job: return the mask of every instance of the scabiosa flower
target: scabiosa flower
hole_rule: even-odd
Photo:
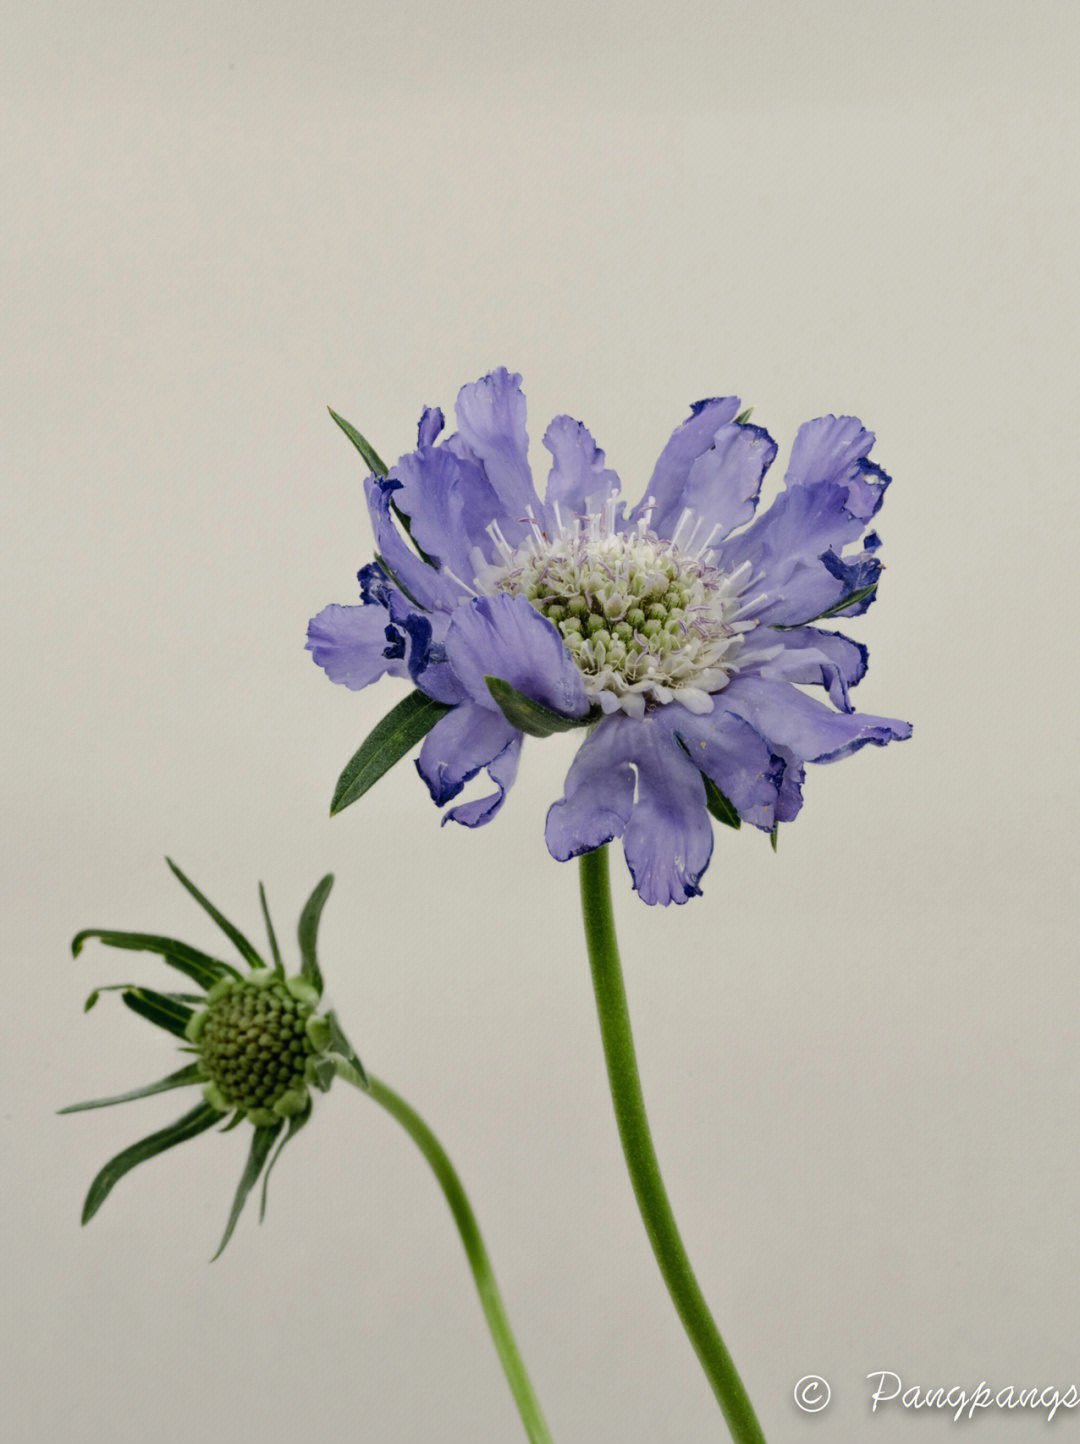
[[[170,861],[172,872],[229,937],[247,966],[242,969],[176,940],[155,935],[88,929],[74,937],[71,950],[77,957],[86,941],[95,938],[107,946],[156,953],[200,988],[200,993],[161,992],[130,983],[92,991],[85,1006],[89,1011],[103,991],[119,991],[123,1002],[141,1017],[179,1038],[192,1061],[160,1080],[113,1097],[88,1101],[59,1110],[68,1113],[112,1105],[188,1086],[201,1088],[201,1101],[176,1122],[129,1147],[107,1163],[93,1181],[84,1204],[83,1223],[90,1221],[119,1179],[138,1164],[223,1123],[228,1130],[246,1121],[253,1126],[249,1155],[217,1257],[228,1243],[249,1193],[263,1176],[260,1220],[265,1212],[267,1180],[280,1152],[312,1116],[312,1088],[326,1092],[337,1075],[366,1087],[365,1072],[332,1011],[321,1010],[323,981],[316,954],[317,925],[333,880],[328,874],[317,886],[301,915],[298,931],[302,962],[298,975],[286,976],[261,884],[259,891],[270,944],[271,964],[266,962],[249,942]]]
[[[410,680],[417,690],[379,725],[342,774],[331,810],[340,811],[422,738],[417,768],[440,808],[485,769],[496,791],[450,808],[445,817],[474,828],[495,817],[516,774],[523,737],[580,727],[589,729],[546,821],[548,850],[563,861],[620,837],[635,887],[646,903],[681,903],[698,894],[713,842],[709,814],[734,827],[744,820],[772,834],[800,810],[806,762],[833,762],[866,745],[909,737],[908,723],[853,712],[849,693],[867,671],[867,649],[816,621],[860,615],[874,598],[881,569],[878,536],[868,529],[890,479],[868,456],[875,438],[856,418],[826,416],[799,428],[780,496],[755,519],[759,490],[777,446],[732,397],[697,402],[660,454],[642,500],[627,513],[618,478],[584,426],[566,415],[555,418],[542,439],[552,459],[543,502],[532,483],[521,378],[501,369],[460,390],[456,432],[442,440],[443,413],[424,409],[416,447],[387,472],[364,438],[335,416],[371,467],[364,486],[378,553],[360,572],[360,604],[327,606],[309,625],[307,647],[332,681],[360,690],[386,674]],[[827,702],[801,690],[822,687]]]

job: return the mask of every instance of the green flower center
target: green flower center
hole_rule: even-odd
[[[257,981],[237,980],[210,1001],[200,1023],[197,1040],[202,1068],[228,1107],[246,1110],[267,1110],[305,1091],[305,1072],[308,1060],[318,1052],[308,1035],[307,1024],[314,1011],[313,1004],[296,997],[284,980],[259,977]]]
[[[485,591],[523,597],[558,629],[564,644],[583,674],[587,694],[606,712],[621,710],[639,718],[651,706],[678,700],[695,712],[712,710],[711,695],[721,690],[739,666],[746,636],[755,627],[743,589],[750,573],[748,564],[731,574],[718,569],[707,546],[694,546],[696,529],[689,513],[669,541],[650,532],[644,519],[626,531],[617,526],[613,504],[602,514],[571,518],[550,536],[533,520],[531,532],[515,550],[497,533],[494,538],[500,561],[477,578]]]

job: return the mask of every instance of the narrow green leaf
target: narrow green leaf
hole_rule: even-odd
[[[218,910],[184,874],[171,859],[165,858],[170,869],[182,885],[223,931],[240,953],[251,968],[258,969],[265,967],[264,961],[244,935],[231,923]]]
[[[298,923],[298,938],[301,955],[301,976],[309,982],[321,996],[323,989],[323,979],[317,959],[316,942],[321,913],[334,881],[333,874],[326,874],[316,886],[304,907]]]
[[[774,853],[777,853],[779,824],[775,824],[770,834],[770,845]]]
[[[802,626],[807,626],[822,620],[836,616],[869,597],[876,591],[879,582],[875,581],[867,586],[851,593],[827,609],[804,622],[796,624],[773,624],[776,630],[785,631],[794,630]]]
[[[269,912],[264,886],[260,880],[259,887],[259,897],[269,941],[270,949],[276,972],[284,974],[284,966]]]
[[[67,1114],[104,1107],[135,1100],[181,1087],[201,1082],[204,1076],[197,1064],[191,1064],[151,1084],[111,1097],[86,1101],[64,1107],[58,1110],[58,1114]]]
[[[270,1175],[285,1146],[305,1125],[310,1118],[313,1110],[311,1099],[304,1110],[290,1118],[286,1130],[269,1160],[263,1177],[260,1201],[259,1222],[264,1220],[266,1208],[268,1183]]]
[[[187,1024],[193,1015],[193,1009],[164,994],[143,988],[132,988],[123,990],[121,995],[123,1003],[140,1016],[180,1038],[185,1038]]]
[[[753,411],[752,407],[744,410],[737,415],[734,419],[734,424],[745,425],[749,420]]]
[[[83,1006],[83,1011],[87,1013],[95,1007],[100,997],[101,989],[94,989],[87,997]]]
[[[378,454],[362,434],[347,421],[328,407],[329,414],[357,450],[372,473],[381,477],[387,475],[387,467]]]
[[[362,1063],[343,1031],[335,1012],[331,1009],[325,1016],[330,1029],[332,1050],[344,1060],[354,1071],[357,1079],[366,1090],[368,1086],[368,1078]]]
[[[511,726],[529,735],[541,738],[589,725],[596,718],[590,713],[581,718],[565,717],[528,697],[500,678],[486,675],[484,679],[491,694]]]
[[[201,1103],[173,1124],[129,1147],[109,1161],[92,1182],[83,1208],[82,1221],[85,1225],[96,1213],[117,1182],[136,1165],[194,1137],[212,1127],[222,1116],[206,1103]]]
[[[220,1256],[230,1239],[247,1198],[258,1179],[282,1126],[281,1122],[255,1128],[247,1161],[236,1193],[223,1238],[211,1261],[215,1261]]]
[[[396,706],[376,726],[346,766],[338,780],[330,807],[331,816],[339,813],[369,790],[389,769],[412,749],[451,708],[417,689]]]
[[[86,929],[77,934],[71,944],[73,957],[78,957],[86,940],[94,939],[109,947],[155,953],[163,957],[169,965],[178,969],[206,990],[225,976],[239,977],[238,971],[231,966],[177,940],[154,935],[97,929]]]

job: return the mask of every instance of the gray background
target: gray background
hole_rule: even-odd
[[[616,1146],[576,914],[576,874],[547,857],[541,828],[575,744],[530,744],[509,806],[487,830],[443,829],[409,763],[333,824],[325,810],[339,767],[399,692],[332,688],[301,648],[306,619],[330,600],[347,601],[370,545],[354,456],[325,415],[332,403],[392,456],[412,445],[417,412],[499,363],[524,372],[534,444],[556,411],[582,416],[636,496],[665,438],[696,396],[738,392],[786,450],[800,421],[833,409],[865,417],[895,482],[880,520],[888,572],[879,603],[854,629],[873,651],[859,706],[915,721],[915,740],[811,773],[805,810],[774,858],[760,834],[720,835],[701,901],[665,912],[638,903],[617,860],[617,908],[645,1086],[660,1151],[688,1245],[772,1441],[952,1438],[947,1419],[867,1412],[867,1372],[893,1368],[909,1384],[1080,1384],[1077,1203],[1080,1190],[1075,922],[1077,510],[1075,6],[1059,4],[398,5],[45,3],[7,14],[4,345],[6,616],[4,909],[9,978],[2,1028],[5,1413],[19,1442],[111,1440],[515,1440],[520,1434],[443,1201],[405,1136],[360,1097],[338,1088],[277,1173],[265,1226],[246,1215],[227,1254],[207,1268],[242,1161],[243,1134],[210,1135],[131,1176],[84,1235],[77,1216],[87,1181],[110,1153],[180,1112],[175,1097],[62,1121],[52,1109],[169,1071],[170,1042],[114,1005],[79,1014],[93,981],[166,978],[150,959],[65,951],[76,928],[99,924],[216,938],[161,864],[167,850],[242,924],[257,928],[256,879],[264,877],[283,934],[322,870],[338,874],[323,930],[333,998],[367,1061],[431,1117],[472,1191],[522,1344],[558,1440],[696,1444],[724,1433],[646,1249]],[[790,1387],[808,1371],[832,1380],[830,1412],[798,1416]],[[1043,1437],[1042,1418],[979,1418],[983,1441]]]

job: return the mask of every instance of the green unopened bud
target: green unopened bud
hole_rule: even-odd
[[[200,1069],[208,1080],[206,1100],[221,1111],[240,1109],[256,1124],[268,1123],[301,1110],[308,1097],[304,1072],[309,1058],[326,1049],[313,1040],[308,1028],[319,1021],[313,1012],[319,997],[303,978],[284,979],[267,970],[211,988],[207,1007],[189,1023],[187,1036],[198,1049]]]

